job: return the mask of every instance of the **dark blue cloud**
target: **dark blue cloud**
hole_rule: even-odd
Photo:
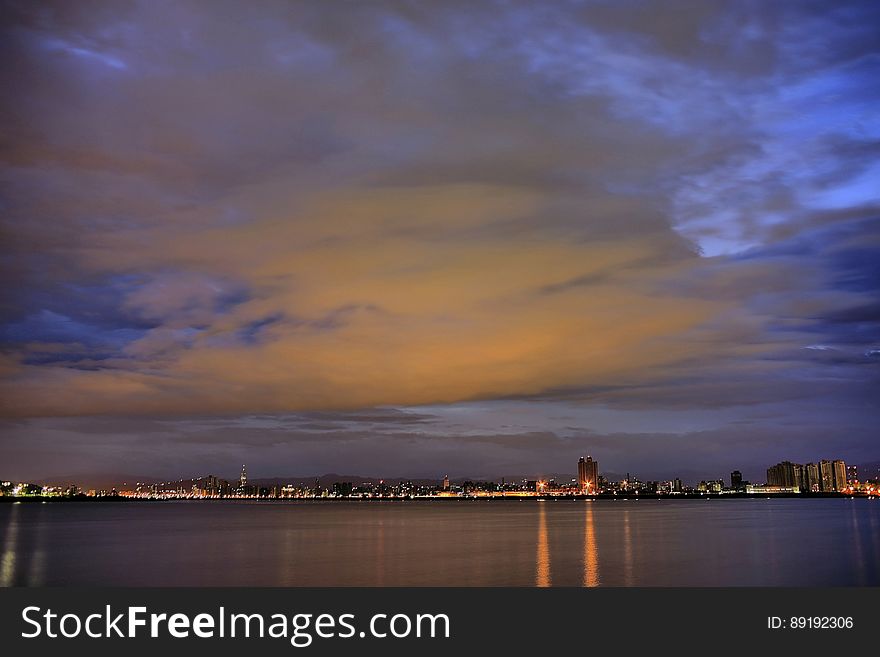
[[[867,355],[870,349],[880,345],[880,219],[872,218],[842,221],[805,230],[788,239],[731,258],[732,262],[750,266],[759,266],[763,263],[777,263],[795,273],[792,280],[768,301],[762,298],[762,310],[776,305],[776,317],[769,322],[768,329],[778,333],[789,334],[796,343],[799,333],[806,333],[813,344],[800,346],[813,348],[814,352],[803,356],[828,362],[832,359],[832,351],[823,351],[837,345],[847,350],[836,353],[840,362],[848,360],[854,363],[875,361]]]
[[[237,330],[237,339],[246,344],[255,344],[261,341],[264,336],[264,329],[284,319],[284,313],[276,313],[252,322]]]
[[[5,343],[32,343],[46,342],[53,343],[72,343],[109,348],[119,348],[143,336],[147,329],[122,326],[118,327],[108,326],[106,318],[99,324],[92,324],[49,310],[44,310],[18,321],[4,326],[0,330],[0,335]]]
[[[880,295],[880,238],[880,220],[873,220],[870,224],[870,230],[866,230],[863,236],[867,244],[875,240],[874,246],[849,246],[833,253],[830,258],[830,266],[833,272],[833,283],[835,287],[842,290]]]

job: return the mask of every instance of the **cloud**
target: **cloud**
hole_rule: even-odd
[[[684,3],[675,15],[647,3],[530,6],[466,3],[419,6],[373,3],[333,12],[314,4],[262,3],[258,7],[95,3],[13,4],[3,30],[1,83],[12,92],[0,108],[3,209],[0,412],[9,417],[120,415],[187,416],[309,413],[531,399],[631,409],[726,409],[774,403],[797,405],[824,393],[839,403],[877,391],[877,297],[876,92],[876,6],[852,1],[831,9],[799,4]]]

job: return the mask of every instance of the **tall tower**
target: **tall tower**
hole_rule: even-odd
[[[804,466],[804,489],[808,492],[819,492],[821,489],[821,482],[819,466],[815,463],[809,463]]]
[[[821,492],[835,492],[833,469],[832,461],[821,460],[819,464],[820,488]]]
[[[832,471],[834,490],[839,492],[844,490],[847,486],[846,466],[844,460],[834,460],[832,463]]]
[[[740,489],[742,486],[742,473],[737,470],[732,471],[730,476],[731,484],[731,489],[736,490]]]
[[[246,468],[244,464],[242,466],[240,477],[240,486],[243,490],[246,487],[247,483],[247,477]]]
[[[578,484],[580,492],[585,493],[590,493],[594,494],[598,492],[598,462],[593,460],[591,456],[581,457],[578,461]]]

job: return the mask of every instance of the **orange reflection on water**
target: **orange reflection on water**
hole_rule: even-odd
[[[539,518],[537,544],[536,565],[536,587],[547,587],[551,586],[549,542],[548,538],[545,503],[539,501]]]
[[[588,501],[586,505],[584,537],[584,558],[583,587],[595,587],[599,585],[599,576],[598,553],[595,532],[592,503]]]
[[[633,546],[632,533],[630,523],[630,513],[628,509],[623,512],[623,530],[624,534],[623,543],[623,564],[624,586],[634,586],[633,561]]]

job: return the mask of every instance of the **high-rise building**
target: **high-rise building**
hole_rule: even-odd
[[[804,468],[802,465],[793,463],[788,461],[784,461],[767,469],[767,485],[803,489],[803,481],[804,477],[803,472]]]
[[[247,485],[247,477],[246,468],[243,463],[240,475],[240,486],[243,490]]]
[[[821,481],[819,467],[816,463],[809,463],[804,466],[804,490],[808,492],[819,492],[821,489]]]
[[[847,488],[846,466],[844,460],[834,460],[832,463],[832,469],[834,489],[839,492]]]
[[[742,474],[739,470],[735,470],[730,473],[731,489],[736,490],[741,489],[743,481],[742,478]]]
[[[821,492],[831,492],[835,491],[834,480],[834,475],[832,462],[822,459],[819,464],[820,488]]]
[[[442,486],[443,490],[446,491],[450,489],[450,482],[448,474],[444,476]]]
[[[802,492],[806,490],[805,479],[806,478],[805,471],[805,466],[798,464],[794,464],[795,484]]]
[[[593,460],[591,456],[586,457],[581,457],[578,462],[578,482],[579,490],[583,493],[598,493],[598,462]]]

